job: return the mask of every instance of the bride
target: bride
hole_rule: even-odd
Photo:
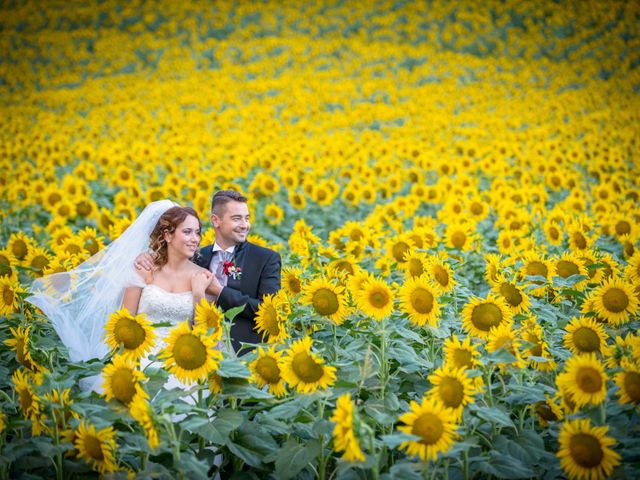
[[[161,200],[148,205],[136,220],[121,236],[95,255],[71,271],[46,276],[34,281],[30,289],[31,295],[26,300],[40,308],[48,318],[63,343],[68,349],[70,359],[75,362],[83,362],[95,358],[102,358],[110,351],[104,340],[104,327],[110,315],[123,305],[132,314],[145,313],[152,323],[167,322],[175,325],[193,317],[194,306],[204,297],[212,275],[209,271],[196,265],[190,261],[199,246],[201,225],[196,212],[192,208],[179,206],[169,200]],[[136,256],[150,248],[156,268],[151,272],[136,272],[133,267]],[[158,328],[156,332],[159,340],[166,336],[168,328]],[[157,345],[154,354],[160,349]]]

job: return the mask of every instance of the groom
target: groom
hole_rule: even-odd
[[[216,297],[216,304],[224,311],[234,307],[245,305],[244,309],[235,317],[231,332],[231,339],[234,350],[238,351],[242,342],[253,344],[261,342],[261,336],[255,329],[255,316],[264,295],[277,292],[281,287],[281,259],[278,253],[247,241],[247,236],[250,229],[250,218],[246,197],[233,190],[223,190],[215,193],[212,199],[211,220],[215,233],[215,243],[202,248],[195,259],[195,263],[212,271],[214,275],[207,291]]]

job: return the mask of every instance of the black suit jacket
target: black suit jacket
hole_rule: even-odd
[[[236,352],[240,347],[240,341],[253,344],[261,342],[261,335],[255,330],[255,316],[264,295],[277,292],[281,287],[281,259],[278,253],[246,241],[236,246],[234,253],[235,265],[241,269],[241,274],[239,279],[228,276],[227,285],[222,290],[216,302],[219,307],[225,311],[231,308],[246,305],[243,311],[236,316],[231,331],[232,344]],[[209,269],[213,253],[213,245],[209,245],[202,248],[195,259],[195,263],[204,268]]]

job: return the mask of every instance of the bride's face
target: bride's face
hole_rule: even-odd
[[[193,257],[200,243],[201,235],[199,223],[197,219],[192,216],[188,216],[182,223],[177,226],[175,232],[171,234],[166,234],[165,237],[168,243],[168,252],[170,256],[173,255],[185,256],[189,258]]]

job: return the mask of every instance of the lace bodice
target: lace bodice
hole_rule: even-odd
[[[145,313],[147,317],[152,323],[169,322],[174,326],[192,317],[193,313],[193,300],[191,291],[176,293],[169,292],[154,284],[148,284],[143,288],[139,303],[138,312]]]

